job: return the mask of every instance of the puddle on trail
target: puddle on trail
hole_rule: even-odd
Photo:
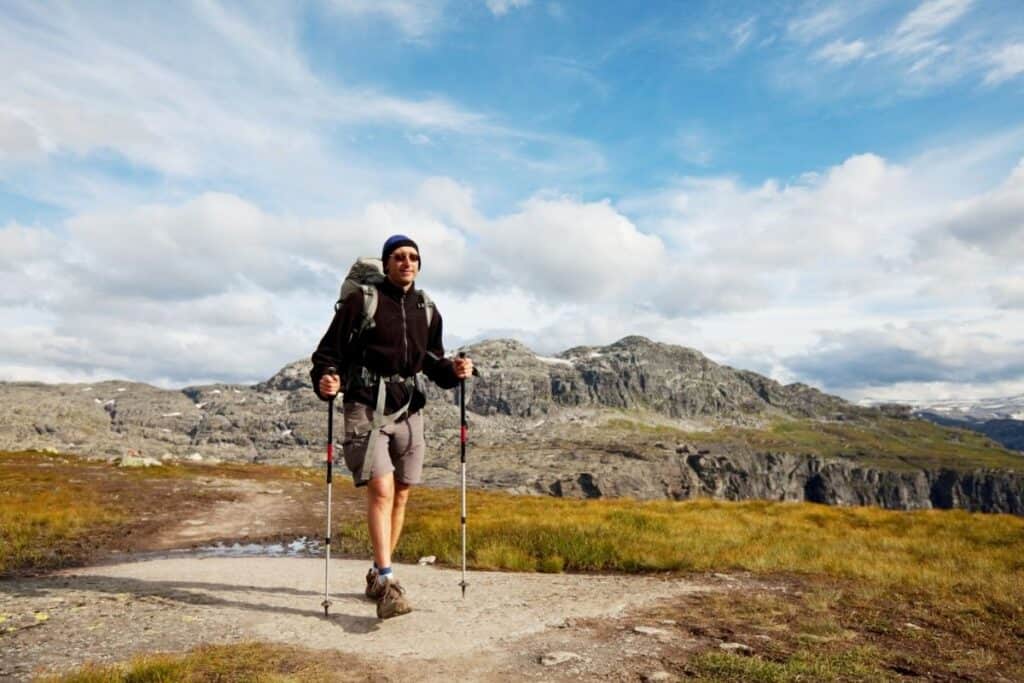
[[[324,555],[323,545],[320,540],[304,537],[300,537],[290,542],[262,544],[258,543],[238,543],[228,544],[218,543],[214,545],[171,551],[175,554],[185,554],[202,557],[312,557]]]

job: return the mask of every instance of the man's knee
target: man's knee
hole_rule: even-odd
[[[372,478],[367,486],[369,499],[371,504],[382,505],[390,505],[396,497],[396,486],[392,474]]]
[[[396,482],[394,486],[394,501],[396,506],[404,506],[409,498],[412,486],[404,483]]]

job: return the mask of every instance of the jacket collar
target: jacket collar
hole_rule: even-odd
[[[399,301],[405,293],[410,294],[416,292],[415,283],[407,292],[403,292],[402,288],[395,285],[388,279],[386,277],[379,286],[379,288],[382,292]]]

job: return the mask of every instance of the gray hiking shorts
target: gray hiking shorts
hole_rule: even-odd
[[[367,453],[373,409],[361,403],[344,403],[344,439],[342,445],[345,464],[352,473],[357,486],[366,485],[366,481],[360,483],[362,468],[372,463],[372,477],[377,477],[394,472],[396,483],[417,484],[421,483],[425,451],[424,426],[422,412],[417,412],[397,423],[381,427],[375,441],[373,453]]]

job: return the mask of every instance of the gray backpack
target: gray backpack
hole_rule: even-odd
[[[358,290],[362,291],[364,300],[363,310],[360,322],[354,332],[354,337],[359,337],[375,325],[374,317],[378,304],[378,295],[377,285],[386,280],[381,259],[373,257],[359,257],[352,265],[345,279],[341,285],[338,299],[335,305],[335,311],[339,309],[343,300],[352,293]],[[421,305],[424,306],[428,330],[431,323],[435,306],[430,297],[421,290],[416,290],[421,298]]]

